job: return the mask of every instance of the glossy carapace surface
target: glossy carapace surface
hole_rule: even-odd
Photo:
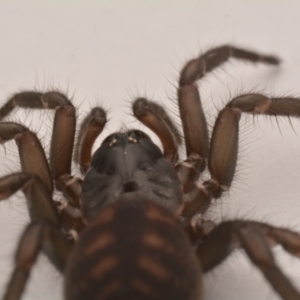
[[[84,217],[89,220],[95,217],[101,208],[108,204],[121,200],[146,200],[157,203],[175,214],[179,213],[182,206],[182,189],[176,173],[170,162],[165,159],[161,151],[151,140],[145,133],[137,130],[132,130],[122,133],[116,133],[111,135],[104,140],[101,146],[95,153],[92,159],[90,168],[87,173],[83,183],[82,202],[82,208]]]

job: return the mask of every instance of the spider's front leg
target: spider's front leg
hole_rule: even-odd
[[[55,181],[65,174],[70,174],[71,168],[72,154],[74,142],[76,122],[75,109],[70,100],[68,100],[66,96],[58,92],[51,92],[43,93],[31,91],[27,91],[13,95],[0,110],[0,119],[3,119],[16,107],[35,109],[55,109],[55,115],[51,141],[50,156],[50,167],[53,180]],[[32,157],[30,151],[26,155],[28,160]]]
[[[223,192],[228,191],[232,183],[236,169],[238,153],[239,133],[239,121],[242,112],[254,114],[263,114],[273,116],[300,117],[300,99],[296,98],[269,98],[260,94],[246,94],[235,98],[228,103],[225,108],[220,111],[216,120],[211,138],[211,142],[208,159],[208,168],[212,178],[202,183],[196,183],[194,189],[185,194],[185,207],[183,212],[183,216],[188,217],[192,217],[195,213],[202,212],[208,207],[212,198],[220,198]]]
[[[53,182],[51,176],[50,169],[46,158],[45,153],[36,135],[23,125],[17,123],[11,122],[0,122],[0,140],[2,144],[10,140],[15,139],[18,147],[20,158],[21,166],[23,171],[26,172],[37,175],[44,183],[48,189],[51,194],[53,191]]]
[[[224,109],[220,111],[213,130],[209,154],[208,167],[211,174],[212,178],[204,183],[204,186],[211,196],[218,199],[221,196],[222,192],[228,190],[231,185],[234,175],[237,161],[238,147],[239,123],[240,116],[242,112],[254,114],[261,114],[273,116],[300,117],[300,99],[298,98],[287,97],[279,98],[270,98],[260,94],[246,94],[235,98],[228,103]]]
[[[196,82],[204,77],[208,73],[219,67],[231,58],[239,59],[252,62],[258,62],[276,65],[280,62],[275,56],[263,55],[259,53],[239,48],[230,45],[226,45],[212,49],[195,59],[189,61],[182,70],[179,78],[178,99],[179,110],[183,128],[187,156],[196,155],[205,160],[208,160],[209,150],[209,142],[207,125],[204,112],[202,106],[199,91]],[[206,167],[203,164],[201,171]]]
[[[13,95],[0,110],[0,121],[4,118],[16,107],[36,109],[55,109],[55,115],[51,142],[50,155],[50,166],[52,177],[54,181],[59,179],[63,175],[67,173],[70,174],[71,168],[72,154],[74,142],[76,122],[75,109],[70,100],[68,100],[66,96],[58,92],[51,92],[43,93],[31,91],[27,91]],[[27,157],[30,157],[30,153],[27,153]]]
[[[240,114],[239,110],[228,110],[218,117],[215,127],[220,129],[213,139],[210,149],[207,125],[201,102],[199,91],[196,85],[196,81],[204,77],[209,72],[220,66],[231,58],[241,59],[246,61],[255,62],[259,62],[276,65],[280,62],[276,57],[265,55],[247,50],[228,45],[219,47],[215,48],[205,53],[198,58],[189,61],[182,70],[180,75],[178,93],[178,100],[180,115],[182,122],[186,147],[187,159],[178,165],[177,169],[179,177],[184,186],[185,194],[185,208],[182,214],[188,218],[192,217],[195,213],[205,212],[210,204],[212,197],[219,197],[221,193],[220,190],[216,191],[215,184],[226,190],[230,185],[234,174],[237,156],[238,128],[237,122]],[[209,170],[213,170],[213,176],[212,180],[203,185],[196,182],[208,163]],[[211,156],[218,156],[220,164],[216,167]],[[221,143],[225,140],[226,146]],[[221,144],[221,148],[217,147]],[[213,187],[209,186],[213,183]]]
[[[25,127],[19,124],[10,122],[4,122],[0,123],[0,138],[2,143],[14,138],[18,144],[22,168],[23,171],[38,175],[46,184],[51,192],[53,191],[53,179],[57,189],[62,192],[66,198],[72,201],[75,207],[79,207],[79,199],[81,191],[82,180],[71,175],[71,166],[76,126],[76,118],[75,109],[72,103],[64,94],[54,91],[43,93],[32,91],[26,91],[13,95],[0,110],[0,120],[2,120],[17,107],[35,109],[54,109],[55,113],[52,133],[49,162],[50,166],[50,170],[43,150],[35,134],[31,132]],[[101,132],[106,122],[105,110],[96,106],[85,119],[80,128],[78,141],[75,148],[76,152],[75,161],[80,164],[83,174],[88,169],[91,157],[91,149],[94,142],[97,137]]]
[[[81,191],[81,184],[82,180],[79,178],[73,178],[70,174],[65,174],[57,180],[56,185],[60,184],[60,189],[67,198],[68,204],[64,209],[61,214],[63,221],[61,225],[58,219],[58,213],[56,208],[52,199],[53,187],[53,181],[47,159],[45,153],[37,136],[27,128],[21,124],[10,122],[0,122],[0,137],[2,144],[15,138],[19,152],[21,165],[23,173],[12,174],[0,179],[0,187],[1,193],[0,198],[4,199],[21,188],[25,193],[30,214],[33,220],[36,219],[32,216],[38,216],[38,219],[46,220],[50,221],[49,218],[58,226],[62,225],[66,231],[74,227],[78,229],[83,228],[82,219],[72,213],[72,207],[79,208],[79,199]],[[31,213],[38,210],[38,213]],[[40,179],[44,183],[40,184]],[[47,189],[47,193],[43,190]],[[52,216],[47,216],[48,213]]]

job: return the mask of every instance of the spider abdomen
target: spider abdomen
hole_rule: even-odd
[[[174,218],[168,211],[153,203],[141,201],[126,201],[107,206],[100,214],[91,225],[82,235],[74,250],[68,265],[66,279],[66,298],[74,300],[79,299],[108,299],[112,300],[125,299],[168,299],[180,300],[199,299],[201,293],[200,266],[189,241],[184,232]]]

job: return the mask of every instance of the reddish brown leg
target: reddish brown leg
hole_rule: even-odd
[[[102,131],[107,121],[106,117],[106,113],[103,108],[99,107],[94,107],[91,111],[85,118],[82,123],[79,130],[77,144],[76,142],[74,157],[75,162],[79,164],[81,169],[82,174],[85,174],[89,168],[92,154],[92,148],[94,143],[96,139]]]
[[[28,173],[14,173],[1,178],[0,179],[0,201],[8,198],[19,190],[22,190],[25,196],[30,216],[33,221],[40,220],[49,222],[61,229],[63,233],[67,234],[70,239],[77,239],[77,232],[80,232],[85,226],[79,206],[79,203],[75,203],[73,199],[79,199],[78,193],[81,192],[81,183],[78,184],[74,178],[72,178],[73,183],[66,184],[66,189],[70,189],[67,192],[69,196],[69,201],[66,202],[59,205],[59,202],[54,202],[51,194],[38,176]],[[74,190],[76,186],[78,190]],[[60,209],[60,205],[64,205]]]
[[[22,169],[22,171],[34,174],[40,177],[47,187],[52,195],[53,189],[53,183],[48,163],[43,149],[36,135],[27,128],[19,124],[11,122],[2,122],[0,125],[0,140],[2,144],[14,138],[18,146],[20,158]]]
[[[208,166],[212,178],[206,181],[203,185],[199,184],[194,187],[191,192],[185,195],[186,205],[183,215],[188,216],[192,214],[197,212],[197,207],[204,207],[200,204],[209,201],[207,197],[212,198],[219,198],[225,190],[226,191],[230,188],[235,172],[238,154],[239,122],[240,116],[242,112],[275,116],[296,117],[300,117],[300,99],[288,97],[286,98],[269,98],[260,94],[246,94],[238,97],[229,102],[224,109],[220,111],[213,130],[209,155]],[[194,190],[198,190],[201,195],[197,198],[191,196],[196,195]]]
[[[269,98],[260,94],[247,94],[238,97],[229,102],[224,109],[220,112],[215,124],[211,141],[210,153],[208,166],[213,178],[204,183],[204,185],[211,196],[217,198],[221,196],[222,192],[228,190],[231,185],[234,175],[236,166],[238,149],[238,123],[241,112],[245,112],[255,114],[262,114],[275,116],[298,117],[300,116],[300,99],[296,98]]]
[[[150,101],[144,98],[137,98],[133,103],[132,107],[134,115],[138,120],[150,129],[159,137],[161,142],[163,146],[165,158],[174,164],[178,161],[178,147],[181,143],[181,138],[179,133],[177,129],[164,109],[164,108],[152,101]]]
[[[29,174],[34,174],[43,180],[51,195],[53,191],[53,183],[48,163],[43,149],[38,139],[35,134],[31,132],[25,127],[19,124],[11,122],[2,122],[0,125],[0,138],[2,143],[9,141],[11,139],[15,139],[19,149],[22,171],[23,171]],[[75,178],[68,174],[65,174],[58,179],[56,183],[57,188],[63,193],[68,202],[66,207],[64,207],[63,219],[67,218],[70,222],[73,219],[78,219],[74,224],[80,223],[82,228],[83,226],[81,217],[79,218],[78,208],[80,207],[79,200],[81,193],[82,180],[79,178]],[[77,207],[77,214],[73,211]],[[73,225],[74,221],[71,222]]]
[[[284,97],[278,98],[280,97],[272,97],[270,98],[264,95],[260,94],[256,94],[245,94],[235,98],[226,105],[226,107],[231,108],[237,108],[244,112],[254,114],[261,114],[275,116],[296,117],[300,117],[300,98]]]
[[[275,56],[267,56],[254,52],[237,48],[229,45],[225,45],[211,50],[205,53],[198,58],[189,61],[182,70],[180,75],[178,93],[178,103],[183,129],[187,155],[188,159],[177,166],[180,178],[184,185],[188,182],[189,177],[198,178],[200,174],[205,168],[209,153],[209,142],[207,126],[196,81],[202,78],[209,72],[220,66],[231,58],[235,58],[253,62],[260,62],[277,65],[279,61]],[[185,191],[192,187],[185,186]]]
[[[15,138],[19,148],[22,170],[26,172],[38,175],[45,183],[52,194],[53,189],[53,177],[57,189],[62,191],[68,202],[62,215],[64,224],[71,222],[73,225],[66,227],[72,227],[76,224],[75,228],[83,226],[82,221],[78,211],[82,180],[78,178],[73,178],[70,174],[76,122],[75,109],[70,101],[63,94],[56,92],[48,92],[43,94],[36,92],[23,92],[14,95],[0,110],[0,119],[2,119],[10,113],[14,107],[41,109],[56,109],[55,114],[50,153],[50,166],[52,174],[52,178],[44,151],[36,135],[20,124],[9,122],[4,122],[0,123],[0,138],[2,142]],[[77,153],[81,154],[79,160],[83,170],[87,169],[91,155],[91,150],[94,140],[102,130],[106,120],[105,113],[102,108],[94,108],[90,114],[82,124],[77,145]]]
[[[211,50],[205,53],[196,59],[190,60],[182,70],[180,76],[178,94],[178,100],[179,108],[183,129],[186,147],[187,157],[193,153],[197,154],[204,158],[208,158],[208,135],[206,122],[202,107],[198,90],[195,84],[196,81],[204,77],[205,74],[220,66],[231,58],[231,57],[246,60],[253,62],[261,62],[271,64],[278,64],[279,60],[273,56],[262,55],[258,53],[233,47],[234,46],[226,45]]]
[[[55,109],[55,116],[51,141],[50,156],[50,168],[54,181],[61,181],[61,177],[65,175],[70,175],[71,169],[71,164],[76,124],[75,108],[65,95],[54,91],[43,93],[28,91],[13,95],[8,101],[0,110],[0,121],[4,118],[16,107],[36,109]],[[102,131],[106,122],[106,113],[101,107],[94,107],[91,112],[84,120],[80,128],[74,156],[75,162],[79,163],[82,172],[84,175],[90,165],[92,147],[95,140]],[[58,188],[62,185],[58,182]]]
[[[261,62],[271,64],[278,64],[279,60],[273,56],[262,55],[258,53],[237,48],[229,45],[225,45],[211,50],[205,53],[198,58],[188,62],[181,72],[179,82],[178,99],[180,114],[183,126],[186,148],[187,156],[193,153],[199,155],[204,158],[208,158],[208,133],[205,118],[201,104],[199,93],[195,82],[204,77],[205,74],[220,66],[231,58],[234,58],[246,60],[253,62]]]
[[[184,197],[185,207],[182,215],[189,218],[198,212],[203,213],[209,207],[212,197],[220,197],[222,191],[227,189],[230,185],[234,174],[236,165],[238,135],[237,126],[237,121],[239,117],[239,110],[224,110],[220,113],[214,129],[210,150],[207,126],[196,81],[204,77],[204,75],[229,60],[230,57],[246,60],[253,62],[261,62],[271,64],[278,64],[279,60],[275,57],[262,55],[251,51],[240,49],[227,45],[210,50],[199,57],[188,62],[181,72],[179,81],[178,96],[178,102],[183,128],[186,147],[187,159],[176,166],[177,173],[184,188]],[[208,168],[212,173],[213,178],[203,185],[195,183],[206,166],[208,160]],[[224,141],[227,146],[223,145]]]
[[[219,198],[223,191],[227,191],[231,185],[234,175],[236,167],[238,150],[239,127],[239,123],[241,112],[239,109],[234,109],[224,108],[218,115],[212,134],[208,165],[212,178],[204,183],[206,189],[212,197]]]
[[[2,122],[0,125],[0,138],[2,143],[6,142],[14,138],[18,146],[22,169],[27,175],[21,174],[10,181],[13,188],[16,187],[16,190],[12,190],[13,194],[17,189],[22,188],[22,184],[26,185],[27,179],[23,182],[23,178],[28,177],[28,181],[34,177],[28,174],[37,175],[44,182],[50,193],[47,201],[51,201],[51,204],[44,204],[40,207],[42,211],[48,211],[53,213],[53,209],[46,208],[49,205],[54,205],[51,196],[53,189],[53,183],[47,160],[43,149],[38,139],[35,134],[31,132],[25,127],[19,124],[11,122]],[[79,178],[75,178],[68,174],[65,174],[57,180],[56,184],[67,200],[67,204],[62,213],[62,224],[66,231],[72,228],[80,231],[84,226],[79,210],[79,200],[81,193],[82,180]],[[44,186],[37,188],[41,191],[40,193],[44,194],[43,190]],[[40,199],[38,198],[35,200],[33,196],[32,202]],[[32,205],[30,203],[29,208],[31,209]],[[4,193],[6,193],[5,186]],[[10,189],[9,184],[7,187]],[[38,194],[38,197],[42,196]]]
[[[33,221],[38,220],[46,220],[51,223],[57,227],[61,226],[60,225],[60,218],[56,207],[52,199],[51,194],[39,177],[33,174],[25,173],[14,173],[1,178],[0,179],[0,200],[6,199],[21,189],[25,195],[30,215]]]
[[[55,109],[55,116],[51,142],[50,157],[50,166],[52,177],[55,181],[65,174],[70,174],[71,168],[72,153],[73,149],[76,122],[75,109],[72,103],[68,100],[66,96],[58,92],[53,91],[45,93],[27,91],[13,95],[8,101],[0,110],[0,120],[7,116],[15,107],[29,108],[34,109]]]
[[[191,217],[196,213],[200,212],[203,213],[208,208],[212,198],[218,198],[221,196],[222,192],[228,190],[232,182],[236,167],[238,147],[238,124],[241,113],[239,109],[234,109],[224,108],[219,114],[214,127],[211,142],[210,153],[208,161],[208,167],[211,174],[212,178],[202,184],[198,183],[193,185],[193,188],[187,193],[184,196],[185,207],[183,211],[183,216],[187,217]]]
[[[21,298],[27,281],[30,275],[30,271],[42,249],[43,249],[51,261],[61,273],[64,270],[67,260],[72,248],[72,243],[65,238],[57,229],[48,223],[40,222],[32,222],[27,228],[23,234],[18,247],[15,257],[15,267],[3,298],[3,300],[17,300]]]
[[[300,238],[299,234],[285,229],[273,227],[267,224],[256,222],[236,221],[222,223],[211,231],[207,238],[200,243],[197,249],[197,254],[201,262],[204,273],[209,271],[221,263],[224,259],[228,257],[233,250],[240,247],[244,249],[250,259],[262,272],[277,293],[285,300],[300,300],[300,294],[294,287],[278,267],[271,252],[270,247],[277,243],[282,245],[288,252],[295,256],[299,257],[300,247]],[[199,232],[203,232],[203,228],[198,228]],[[202,233],[199,238],[202,239]]]
[[[16,107],[36,109],[56,109],[55,114],[50,153],[50,164],[52,175],[51,175],[46,157],[43,149],[35,134],[31,132],[25,127],[19,124],[10,122],[4,122],[0,123],[0,136],[2,143],[15,138],[19,148],[22,170],[26,172],[38,175],[45,183],[51,192],[53,191],[53,182],[52,177],[56,182],[57,189],[62,191],[68,199],[74,197],[73,202],[77,203],[81,184],[80,179],[70,178],[71,162],[76,124],[75,109],[70,101],[62,94],[58,92],[49,92],[45,93],[33,92],[28,91],[16,94],[8,100],[8,101],[0,110],[0,120],[5,117]]]
[[[102,131],[107,121],[106,117],[106,113],[102,107],[94,107],[91,111],[85,118],[82,123],[79,130],[78,137],[75,147],[74,157],[74,161],[80,165],[81,173],[85,174],[89,168],[92,155],[92,148],[96,139]],[[69,174],[63,174],[56,182],[57,189],[61,191],[67,200],[66,206],[63,208],[62,217],[63,226],[73,229],[77,232],[82,230],[85,226],[82,217],[80,207],[80,198],[82,190],[82,178],[74,177]]]

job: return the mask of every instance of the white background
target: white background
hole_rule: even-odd
[[[277,54],[283,59],[280,67],[259,66],[233,60],[214,73],[208,75],[199,85],[209,124],[212,125],[217,112],[230,98],[244,91],[257,91],[273,95],[300,95],[300,8],[297,1],[219,1],[154,1],[101,1],[69,2],[65,1],[11,2],[0,1],[0,103],[4,103],[11,93],[30,89],[47,90],[57,88],[71,95],[81,117],[91,107],[100,103],[109,110],[110,121],[101,138],[125,125],[145,129],[131,116],[130,103],[137,95],[144,95],[157,100],[168,108],[171,114],[177,115],[176,107],[172,101],[176,99],[176,87],[179,70],[187,60],[212,47],[227,43],[267,53]],[[264,117],[252,118],[243,117],[241,121],[241,137],[238,170],[231,192],[212,206],[209,216],[218,221],[239,218],[264,221],[277,226],[284,226],[300,232],[300,175],[300,125],[298,120],[292,121],[292,125],[282,118],[277,122]],[[205,300],[230,299],[278,299],[259,272],[249,263],[243,251],[237,251],[204,279]],[[13,255],[20,233],[29,220],[22,194],[18,193],[16,198],[0,203],[0,294],[2,294],[11,271]],[[27,286],[24,299],[62,299],[63,282],[59,274],[48,264],[46,257],[41,257]],[[279,247],[275,247],[274,252],[282,268],[300,289],[300,265],[297,259],[291,258]],[[45,145],[49,143],[45,133],[51,130],[51,113],[41,114],[25,114],[26,123],[37,132]],[[1,166],[0,171],[3,175],[19,169],[16,147],[13,142],[0,149]],[[13,117],[25,122],[21,112]]]

